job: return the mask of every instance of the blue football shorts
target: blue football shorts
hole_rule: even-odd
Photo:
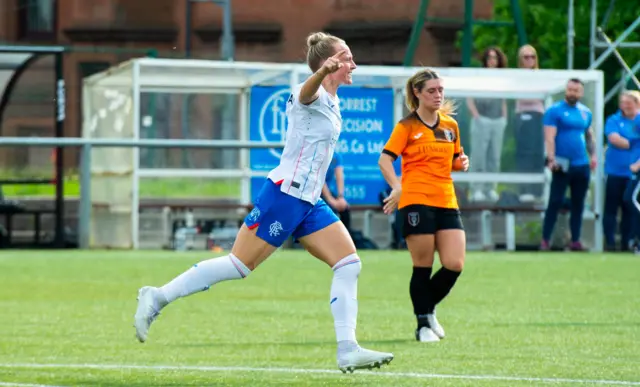
[[[267,179],[255,201],[253,210],[246,216],[244,222],[249,229],[257,228],[257,236],[275,247],[279,247],[291,236],[298,239],[323,229],[340,220],[323,199],[319,199],[315,205],[287,194],[281,191],[281,186],[271,180]]]

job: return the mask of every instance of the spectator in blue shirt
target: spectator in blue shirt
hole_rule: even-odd
[[[608,142],[608,146],[605,156],[606,192],[603,219],[603,227],[607,251],[616,251],[615,234],[616,236],[618,212],[621,208],[620,232],[621,240],[621,250],[627,250],[629,247],[631,227],[631,218],[632,208],[629,202],[625,201],[625,192],[632,176],[630,166],[635,160],[631,160],[630,142],[637,140],[638,136],[636,131],[634,122],[637,112],[637,107],[640,102],[633,93],[626,92],[621,95],[619,102],[619,111],[609,117],[605,124],[605,132]]]
[[[594,137],[591,128],[592,114],[589,108],[580,102],[584,92],[584,86],[582,81],[578,79],[569,79],[565,89],[565,99],[552,105],[545,113],[543,120],[545,136],[545,148],[547,156],[547,164],[552,172],[552,179],[548,203],[543,224],[543,239],[541,245],[542,251],[550,248],[549,243],[557,218],[559,211],[563,204],[567,187],[570,187],[570,207],[571,251],[582,251],[583,247],[580,241],[584,204],[590,181],[591,168],[595,167],[596,162]]]
[[[339,216],[342,222],[350,233],[351,231],[351,216],[349,208],[349,204],[344,197],[345,188],[344,169],[341,155],[339,153],[335,153],[329,165],[326,176],[325,183],[322,190],[322,197],[326,202]]]
[[[630,160],[631,162],[630,169],[632,173],[631,180],[627,186],[625,193],[625,207],[629,210],[631,217],[631,229],[630,238],[637,253],[638,252],[640,239],[640,206],[638,203],[638,196],[640,193],[640,102],[636,106],[636,115],[634,119],[634,135],[630,141]],[[640,101],[640,92],[627,92],[634,97],[636,101]]]

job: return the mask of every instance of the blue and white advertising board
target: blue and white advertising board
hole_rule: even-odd
[[[345,199],[352,204],[379,204],[379,193],[385,188],[386,184],[379,170],[378,161],[380,154],[394,127],[394,93],[392,89],[380,89],[345,87],[338,92],[343,123],[341,135],[336,147],[336,152],[341,154],[343,163],[345,179]],[[287,121],[285,111],[285,105],[291,91],[288,86],[254,86],[251,91],[250,116],[250,141],[283,141],[286,130]],[[269,171],[278,165],[281,149],[250,149],[250,166],[253,171]],[[264,182],[264,178],[253,178],[251,184],[251,195],[254,200]]]

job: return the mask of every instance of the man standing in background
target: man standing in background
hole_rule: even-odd
[[[545,147],[547,158],[547,166],[552,170],[552,179],[547,207],[543,224],[543,238],[541,244],[541,250],[550,250],[549,242],[557,219],[558,213],[564,202],[567,188],[570,187],[570,219],[571,239],[570,250],[582,252],[583,248],[580,240],[585,200],[590,182],[590,174],[596,163],[595,142],[591,128],[592,114],[587,106],[579,102],[584,92],[584,86],[582,81],[578,79],[569,79],[565,89],[565,99],[554,104],[544,114]]]

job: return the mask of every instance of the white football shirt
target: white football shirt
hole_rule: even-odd
[[[268,174],[268,178],[275,182],[281,182],[281,191],[287,194],[308,202],[315,204],[320,197],[329,165],[333,156],[336,144],[341,130],[342,122],[339,105],[339,99],[330,95],[321,85],[319,89],[319,96],[313,103],[306,105],[300,103],[298,96],[303,84],[299,84],[295,88],[287,101],[286,110],[288,121],[285,143],[279,165]]]

